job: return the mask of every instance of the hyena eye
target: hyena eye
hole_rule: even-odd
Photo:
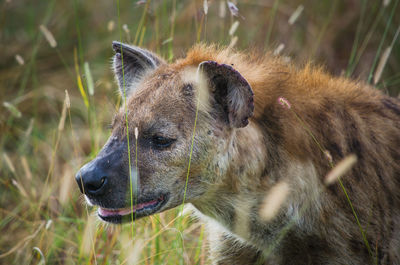
[[[176,139],[169,138],[157,135],[154,135],[151,140],[153,145],[157,148],[159,149],[163,149],[168,147],[172,145],[176,140]]]

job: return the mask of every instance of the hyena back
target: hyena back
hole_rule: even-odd
[[[219,264],[400,264],[400,104],[398,99],[388,97],[368,85],[330,76],[320,69],[309,65],[299,69],[273,56],[244,53],[202,45],[195,46],[184,58],[170,64],[146,50],[115,42],[114,72],[125,104],[113,119],[111,136],[96,158],[84,166],[77,174],[76,179],[81,190],[89,202],[99,206],[98,215],[105,221],[118,223],[146,216],[181,205],[183,201],[193,204],[196,214],[206,223],[210,233],[210,249],[213,262]],[[325,177],[332,166],[351,154],[357,155],[357,163],[337,183],[325,185]],[[267,218],[260,213],[275,203],[266,202],[277,186],[286,187],[280,192],[286,191],[273,215]],[[129,164],[128,138],[132,158]],[[189,156],[191,168],[188,175]],[[134,187],[131,196],[130,185]],[[131,207],[131,199],[136,204]]]

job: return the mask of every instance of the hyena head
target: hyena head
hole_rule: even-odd
[[[247,126],[254,109],[253,94],[250,86],[244,78],[230,66],[212,61],[184,64],[167,64],[162,59],[146,50],[114,42],[114,70],[124,104],[114,118],[112,124],[112,135],[95,159],[83,166],[76,175],[76,181],[90,204],[99,206],[98,215],[105,221],[116,223],[135,219],[178,206],[183,202],[192,202],[202,197],[211,187],[221,181],[227,169],[227,150],[236,129]]]

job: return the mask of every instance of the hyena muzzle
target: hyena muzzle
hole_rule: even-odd
[[[114,41],[114,70],[124,104],[113,119],[111,136],[96,158],[81,168],[76,176],[77,184],[89,203],[98,206],[98,216],[105,221],[115,223],[130,221],[175,207],[185,202],[193,204],[196,214],[206,223],[210,233],[210,248],[212,261],[218,264],[400,264],[400,104],[398,99],[388,97],[368,86],[341,78],[333,78],[314,66],[299,69],[273,56],[237,52],[212,46],[198,45],[189,52],[186,57],[170,64],[149,51]],[[358,162],[335,183],[327,186],[324,180],[332,166],[351,154],[358,158]],[[286,187],[281,192],[285,195],[272,216],[265,218],[265,207],[273,204],[266,201],[279,187]]]

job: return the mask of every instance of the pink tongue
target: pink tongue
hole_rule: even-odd
[[[100,215],[105,217],[110,216],[117,215],[121,215],[121,216],[129,214],[138,210],[142,209],[147,206],[156,204],[157,203],[157,199],[152,201],[136,205],[133,206],[133,212],[131,207],[120,209],[106,209],[99,207],[98,211]]]

